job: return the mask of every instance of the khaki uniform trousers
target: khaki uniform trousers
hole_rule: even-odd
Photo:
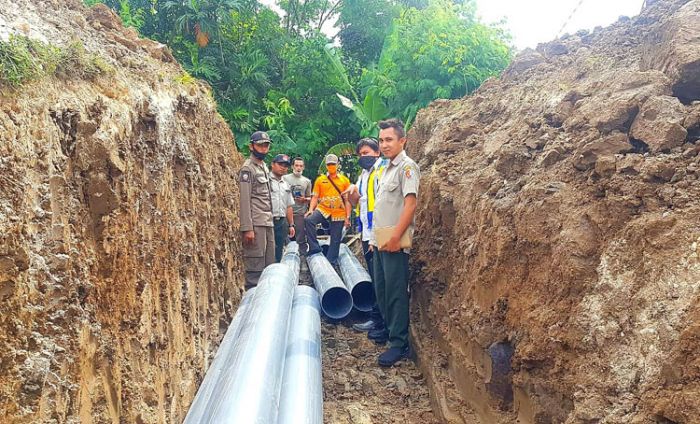
[[[273,227],[254,226],[255,239],[252,245],[243,244],[243,259],[245,270],[245,290],[257,286],[261,273],[265,267],[275,262],[275,247]]]

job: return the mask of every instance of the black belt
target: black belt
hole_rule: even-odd
[[[279,222],[281,220],[286,220],[286,217],[273,217],[273,221],[275,222]]]

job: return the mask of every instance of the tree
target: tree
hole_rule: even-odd
[[[366,67],[378,60],[386,37],[391,29],[391,25],[394,19],[400,15],[401,7],[391,0],[365,0],[361,1],[347,1],[341,9],[336,25],[339,29],[338,35],[346,58],[357,61],[361,67]]]
[[[343,0],[281,0],[277,2],[279,6],[285,13],[284,22],[287,31],[295,35],[300,36],[307,34],[318,33],[326,22],[338,13],[343,4]]]
[[[368,69],[363,76],[364,92],[374,91],[386,101],[392,115],[400,117],[410,126],[418,110],[437,98],[458,98],[470,93],[489,77],[498,75],[508,64],[512,55],[507,36],[501,29],[482,24],[475,19],[475,9],[472,1],[460,6],[449,0],[431,0],[425,9],[408,8],[402,11],[400,17],[394,20],[391,31],[387,37],[377,67]]]

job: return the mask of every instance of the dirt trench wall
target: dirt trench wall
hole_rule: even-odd
[[[0,35],[21,34],[61,46],[79,39],[88,51],[98,53],[114,68],[114,73],[91,81],[75,78],[48,78],[0,93],[0,413],[3,422],[153,423],[158,422],[181,422],[240,298],[242,284],[238,234],[236,169],[241,165],[230,130],[217,113],[209,89],[186,78],[165,47],[137,37],[133,31],[123,29],[117,16],[103,5],[87,10],[80,1],[25,1],[0,1]]]
[[[475,94],[461,100],[436,102],[420,113],[409,135],[409,153],[418,160],[423,172],[413,266],[412,334],[423,367],[431,384],[436,410],[449,422],[594,423],[698,422],[700,407],[700,142],[700,0],[657,1],[639,16],[590,33],[581,32],[521,53],[500,79],[486,82]]]

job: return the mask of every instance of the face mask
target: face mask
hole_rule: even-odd
[[[374,165],[377,159],[377,157],[373,156],[361,156],[358,161],[359,164],[363,169],[368,170]]]
[[[259,152],[253,148],[251,150],[252,155],[256,158],[260,160],[264,160],[264,159],[267,155],[268,154]]]
[[[302,171],[293,170],[293,174],[298,177],[302,176]]]
[[[327,168],[329,172],[329,173],[333,174],[337,172],[337,165],[333,164],[329,164],[328,163]]]

